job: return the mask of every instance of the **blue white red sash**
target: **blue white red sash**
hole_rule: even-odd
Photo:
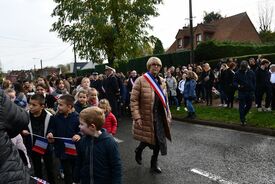
[[[160,86],[155,80],[153,76],[148,72],[143,75],[146,80],[150,85],[153,89],[160,99],[164,108],[167,110],[167,104],[166,97],[163,92],[162,88]]]

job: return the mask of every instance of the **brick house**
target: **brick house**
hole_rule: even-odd
[[[246,42],[261,43],[261,41],[257,31],[251,21],[246,12],[238,14],[215,21],[210,22],[212,23],[204,24],[202,23],[193,28],[194,35],[193,44],[195,49],[199,43],[208,40],[227,41]],[[176,36],[176,39],[166,52],[167,53],[172,53],[180,51],[189,50],[191,47],[190,40],[191,42],[190,36],[190,32],[189,27],[184,27],[179,30]]]

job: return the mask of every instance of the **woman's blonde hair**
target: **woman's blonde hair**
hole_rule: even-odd
[[[153,64],[151,63],[156,63],[162,66],[162,63],[160,59],[156,57],[150,57],[147,62],[146,66],[149,71],[151,65]]]
[[[84,109],[80,112],[80,119],[84,121],[84,123],[85,123],[89,126],[93,124],[95,125],[96,129],[97,130],[101,130],[102,127],[105,122],[105,115],[103,110],[98,107],[94,106],[93,107],[89,107]]]
[[[99,102],[98,108],[99,107],[106,110],[107,112],[111,112],[111,107],[109,101],[106,99],[101,99]]]
[[[186,77],[190,79],[194,79],[196,82],[198,79],[198,77],[196,73],[190,70],[188,70],[187,74],[186,72]]]

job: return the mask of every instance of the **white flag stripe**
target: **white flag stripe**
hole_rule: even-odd
[[[65,141],[65,147],[73,149],[77,149],[76,148],[74,144],[66,143]]]
[[[36,140],[35,145],[36,146],[42,147],[42,148],[46,149],[48,144],[48,143],[38,140]]]
[[[237,184],[237,183],[229,181],[227,181],[221,178],[221,177],[214,174],[210,173],[209,172],[194,168],[195,169],[191,169],[190,171],[203,176],[208,178],[214,181],[216,181],[222,184]]]
[[[124,142],[124,141],[115,137],[114,138],[117,143],[121,143]]]

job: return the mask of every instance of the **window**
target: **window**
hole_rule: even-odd
[[[178,48],[182,48],[183,44],[183,40],[181,39],[176,40],[178,41]]]
[[[196,37],[196,44],[198,45],[202,40],[202,35],[201,34],[197,34]]]

